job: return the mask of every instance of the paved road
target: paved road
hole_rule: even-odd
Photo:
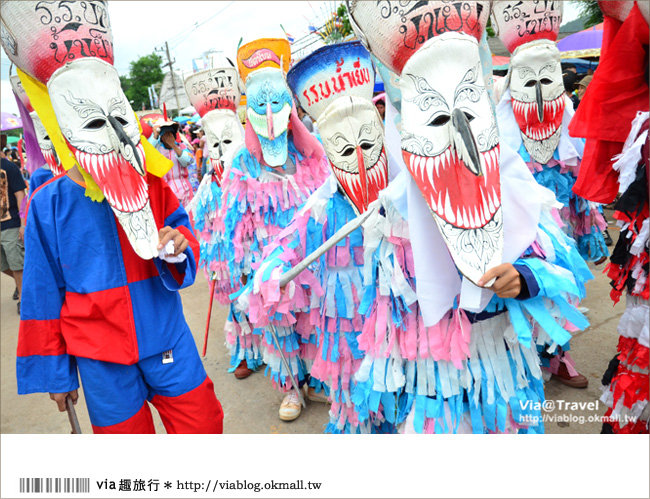
[[[303,433],[321,433],[328,419],[328,408],[322,403],[310,403],[298,420],[286,423],[278,419],[278,409],[283,396],[273,389],[269,380],[261,371],[244,380],[238,380],[227,372],[229,361],[224,343],[223,328],[227,310],[215,303],[213,311],[209,345],[204,362],[207,371],[214,383],[225,412],[224,432],[229,433],[278,434]],[[588,316],[592,325],[587,330],[576,334],[572,343],[572,354],[581,372],[589,378],[590,384],[587,389],[578,390],[569,388],[553,380],[547,383],[546,398],[556,401],[560,400],[581,403],[595,402],[600,396],[600,379],[615,351],[618,338],[616,328],[625,303],[620,303],[615,308],[609,297],[608,279],[602,273],[604,265],[597,269],[590,265],[596,278],[587,284],[587,298],[582,304],[590,309]],[[1,379],[0,405],[1,409],[1,433],[69,433],[70,429],[66,414],[57,412],[47,394],[16,395],[15,356],[19,321],[12,295],[14,288],[13,280],[3,274],[1,278]],[[208,284],[201,274],[193,286],[181,292],[186,317],[201,352],[208,304]],[[594,422],[581,424],[575,421],[556,421],[545,424],[547,433],[599,433],[601,424]],[[566,417],[602,415],[605,410],[602,406],[597,410],[582,409],[560,410],[558,401],[552,414]],[[82,395],[77,410],[83,432],[92,432]],[[154,412],[158,432],[164,432],[164,428]],[[619,235],[609,228],[614,240]]]

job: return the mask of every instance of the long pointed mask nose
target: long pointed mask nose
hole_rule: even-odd
[[[483,174],[482,168],[480,162],[480,155],[466,115],[460,109],[453,109],[451,116],[451,143],[466,166],[473,174],[479,176]]]
[[[538,118],[540,123],[543,123],[544,119],[544,109],[543,107],[544,103],[542,94],[541,83],[540,81],[537,81],[535,86],[536,92],[537,112]]]
[[[115,151],[123,156],[125,160],[129,162],[140,175],[145,175],[145,170],[140,158],[136,151],[136,147],[128,136],[124,131],[123,126],[119,123],[115,117],[109,115],[107,118],[116,136],[116,137],[109,133]]]
[[[275,140],[274,128],[273,123],[273,114],[272,110],[271,105],[270,103],[267,103],[266,112],[267,126],[268,136],[270,141]]]
[[[363,152],[360,146],[356,146],[356,151],[358,163],[358,170],[360,179],[361,193],[361,198],[364,212],[368,206],[368,188],[366,170]]]

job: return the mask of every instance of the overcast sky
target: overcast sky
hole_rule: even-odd
[[[115,59],[114,64],[120,74],[128,74],[129,63],[164,46],[165,41],[169,41],[170,54],[175,63],[174,70],[192,72],[192,59],[201,57],[202,53],[211,49],[222,50],[234,63],[239,40],[243,37],[245,42],[253,39],[282,33],[280,25],[297,40],[308,34],[308,26],[313,23],[319,26],[325,22],[326,14],[336,9],[341,1],[206,1],[142,1],[110,0],[109,13],[112,25]],[[8,79],[10,63],[4,52],[0,49],[1,87],[1,110],[17,114],[17,108]],[[577,9],[566,1],[563,23],[577,18]],[[166,56],[163,51],[159,53],[166,63]]]

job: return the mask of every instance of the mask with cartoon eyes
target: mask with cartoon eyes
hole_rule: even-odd
[[[293,104],[293,100],[281,69],[268,67],[251,72],[246,81],[247,108],[246,113],[248,121],[259,139],[264,161],[269,167],[281,167],[286,163],[288,152],[288,124]]]
[[[495,117],[484,82],[480,61],[478,44],[475,38],[464,34],[446,33],[426,42],[405,64],[400,79],[402,98],[402,149],[405,163],[430,209],[454,260],[461,272],[475,283],[490,268],[501,262],[503,238],[499,164],[499,140]]]
[[[53,108],[63,135],[78,164],[98,185],[124,229],[136,253],[145,260],[157,256],[158,233],[149,203],[144,150],[141,143],[137,119],[126,97],[121,89],[118,73],[113,66],[95,58],[87,58],[75,61],[59,69],[48,82],[48,88]]]
[[[372,102],[359,97],[348,96],[339,98],[329,106],[318,119],[318,126],[324,148],[338,182],[345,194],[350,200],[356,212],[361,213],[367,209],[369,203],[377,199],[378,193],[388,185],[388,166],[383,142],[384,128],[381,118]]]
[[[546,164],[551,158],[560,141],[561,127],[565,106],[564,88],[560,60],[560,54],[554,42],[541,40],[529,43],[517,49],[511,59],[509,81],[513,111],[525,146],[533,159],[541,164]]]
[[[208,145],[210,165],[214,171],[215,178],[219,186],[221,185],[223,173],[223,158],[226,153],[238,148],[244,144],[244,138],[242,135],[238,117],[232,111],[219,109],[208,112],[202,119],[202,125],[205,132],[205,139]]]

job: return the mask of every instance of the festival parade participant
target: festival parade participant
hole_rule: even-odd
[[[180,124],[165,117],[155,122],[153,128],[153,133],[148,139],[152,146],[161,154],[172,162],[173,166],[165,176],[164,179],[168,184],[177,197],[182,206],[186,208],[192,200],[194,193],[190,179],[190,174],[189,167],[193,160],[192,156],[189,151],[191,149],[182,141],[177,140]]]
[[[40,152],[33,147],[31,134],[25,129],[25,138],[27,154],[27,167],[29,171],[33,169],[29,167],[36,162],[42,163],[31,172],[29,187],[30,198],[38,187],[52,178],[65,173],[56,154],[52,143],[40,119],[33,108],[18,76],[12,74],[10,81],[14,93],[20,106],[22,106],[21,115],[24,124],[31,122],[36,140],[36,144]]]
[[[192,105],[201,117],[208,153],[207,159],[208,167],[200,186],[187,211],[194,215],[195,230],[200,233],[200,254],[199,267],[203,268],[212,285],[219,286],[219,291],[214,294],[222,304],[229,304],[228,295],[233,292],[230,282],[226,259],[217,254],[219,247],[216,240],[219,234],[216,230],[218,225],[217,218],[222,196],[223,162],[227,154],[233,155],[244,144],[244,131],[238,118],[237,111],[241,96],[239,86],[239,74],[233,66],[226,66],[206,70],[190,75],[185,82],[185,89]]]
[[[280,292],[279,279],[284,272],[293,267],[332,236],[348,222],[367,210],[369,204],[377,199],[379,191],[388,185],[388,164],[383,142],[382,119],[371,101],[374,84],[374,72],[369,53],[358,41],[330,45],[317,50],[294,65],[287,75],[287,80],[299,103],[317,123],[321,139],[331,166],[332,174],[296,214],[292,221],[263,252],[264,259],[242,298],[248,303],[250,321],[259,326],[267,326],[269,317],[283,316],[283,325],[294,325],[300,313],[308,314],[310,327],[315,329],[317,336],[317,352],[310,372],[311,378],[307,398],[314,399],[318,380],[326,386],[332,404],[327,432],[358,432],[371,433],[374,422],[359,419],[352,403],[355,385],[353,375],[359,368],[363,357],[357,338],[361,334],[363,319],[358,310],[363,293],[363,234],[360,229],[351,233],[321,256],[318,261]]]
[[[559,51],[556,44],[562,17],[562,1],[547,2],[544,6],[531,3],[518,5],[505,1],[493,2],[492,19],[498,35],[512,56],[503,94],[497,108],[497,117],[501,139],[521,156],[538,182],[553,191],[563,206],[559,211],[561,218],[560,224],[576,242],[584,260],[602,263],[609,253],[602,233],[607,225],[596,204],[576,195],[572,189],[579,172],[584,146],[583,140],[569,137],[568,126],[575,112],[565,95]],[[575,362],[569,353],[570,344],[561,345],[538,345],[545,375],[573,388],[586,388],[589,380],[576,370]],[[522,19],[538,27],[532,32],[522,29]]]
[[[370,2],[351,1],[349,7],[352,28],[373,55],[400,78],[402,148],[406,170],[378,196],[382,208],[364,223],[364,294],[360,310],[367,318],[358,345],[366,354],[356,375],[355,405],[393,418],[400,432],[544,432],[540,411],[545,396],[534,336],[542,336],[562,345],[568,340],[567,321],[583,329],[588,323],[573,305],[584,296],[584,281],[592,277],[571,239],[560,230],[550,213],[556,202],[551,192],[537,184],[519,156],[499,140],[495,116],[484,82],[478,45],[488,19],[490,2],[447,1],[402,3],[392,11]]]
[[[67,172],[42,186],[31,198],[25,236],[25,275],[16,367],[18,394],[48,392],[62,412],[69,398],[76,403],[80,374],[92,426],[95,433],[155,433],[149,402],[157,408],[168,433],[222,433],[223,411],[201,362],[190,330],[184,318],[178,290],[191,284],[195,278],[197,246],[186,213],[162,177],[170,165],[141,137],[136,116],[121,89],[117,70],[113,67],[112,34],[105,2],[86,1],[63,4],[45,4],[41,2],[14,2],[3,4],[2,47],[17,68],[22,83]],[[70,15],[74,20],[75,30],[65,29]]]
[[[246,88],[246,111],[245,146],[240,148],[230,161],[226,158],[222,188],[223,196],[217,220],[219,248],[215,254],[228,268],[230,286],[238,290],[259,267],[263,250],[291,221],[297,210],[328,176],[327,162],[322,146],[299,119],[291,93],[284,79],[292,56],[287,38],[262,38],[243,45],[238,49],[237,58],[238,69]],[[270,329],[250,324],[245,308],[231,307],[226,326],[226,341],[230,349],[232,370],[257,369],[264,361],[271,372],[272,384],[283,391],[290,390],[292,383],[279,355]],[[289,361],[296,381],[304,381],[309,366],[303,363],[303,358],[313,358],[315,354],[315,333],[309,323],[309,314],[302,314],[297,324],[288,324],[282,316],[273,320],[282,350]],[[280,408],[281,420],[294,420],[300,415],[301,410],[295,390],[285,396]]]
[[[650,9],[648,2],[597,2],[604,16],[603,50],[599,67],[569,127],[572,136],[586,137],[585,158],[574,190],[580,195],[599,203],[614,203],[614,216],[621,231],[606,271],[612,286],[610,296],[616,304],[625,293],[626,306],[618,325],[619,338],[617,352],[604,375],[601,400],[607,408],[601,433],[648,434],[650,413],[649,397],[649,306],[650,284],[648,280],[649,234],[648,175],[650,161],[648,78],[648,49]]]
[[[497,116],[501,137],[509,146],[520,154],[539,183],[553,191],[563,206],[559,213],[569,236],[576,240],[580,252],[585,260],[602,264],[609,255],[603,234],[607,226],[597,204],[576,195],[572,190],[579,172],[584,148],[583,140],[569,137],[568,125],[574,114],[573,108],[565,95],[559,51],[556,44],[562,18],[562,1],[546,2],[543,6],[532,2],[517,4],[503,0],[493,2],[493,23],[500,39],[512,54],[503,94],[497,109]],[[535,29],[522,29],[522,18],[531,26],[536,25]]]

